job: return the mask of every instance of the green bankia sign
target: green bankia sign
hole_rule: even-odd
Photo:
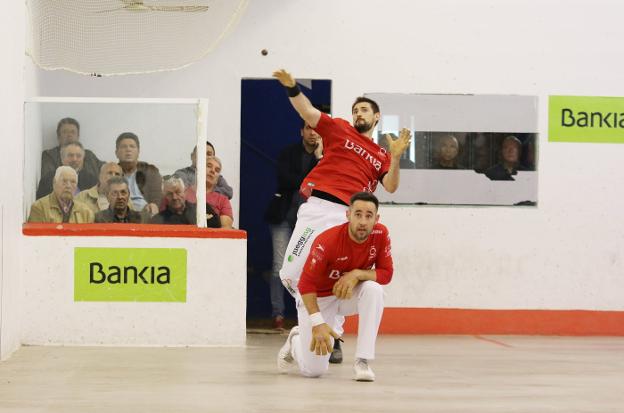
[[[183,249],[151,248],[75,248],[74,255],[74,301],[112,301],[151,302],[186,302],[187,258],[187,251]]]
[[[549,96],[549,141],[558,142],[612,143],[624,143],[624,97],[600,97],[578,96]]]

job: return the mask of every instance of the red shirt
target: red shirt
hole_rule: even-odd
[[[206,194],[206,203],[208,203],[219,216],[224,215],[233,218],[233,210],[230,202],[228,198],[224,195],[213,191]],[[196,200],[196,187],[190,187],[185,190],[185,199],[193,203],[197,203]],[[163,196],[163,200],[161,204],[161,210],[166,209],[167,201]]]
[[[390,159],[385,150],[375,143],[368,137],[359,133],[353,126],[343,119],[334,119],[322,112],[315,130],[323,139],[323,157],[314,169],[306,176],[300,188],[301,193],[307,198],[313,189],[319,190],[330,194],[340,199],[347,205],[353,193],[363,191],[374,192],[378,184],[390,168]]]
[[[221,216],[227,216],[233,219],[233,213],[230,201],[225,195],[213,191],[206,194],[206,202],[212,206],[215,212]]]
[[[348,222],[329,229],[319,234],[313,243],[302,272],[298,287],[301,294],[312,293],[316,292],[318,297],[330,296],[334,285],[343,273],[356,269],[371,269],[374,265],[378,284],[390,283],[393,272],[393,264],[391,254],[391,244],[388,230],[384,225],[377,223],[366,241],[361,244],[356,243],[348,235]]]

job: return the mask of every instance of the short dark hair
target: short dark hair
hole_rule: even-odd
[[[78,121],[73,118],[68,117],[62,119],[58,122],[56,131],[57,137],[58,139],[62,125],[66,124],[70,124],[76,126],[78,133],[79,136],[80,134],[80,125]]]
[[[378,199],[377,198],[373,193],[369,192],[357,192],[351,196],[349,204],[352,206],[356,201],[361,201],[370,202],[374,203],[374,204],[377,210],[378,209],[379,203]]]
[[[131,132],[124,132],[117,137],[116,142],[116,149],[118,149],[121,141],[126,139],[130,139],[134,140],[137,146],[137,148],[141,148],[140,147],[139,139],[137,135]]]
[[[210,146],[212,149],[214,154],[216,155],[216,151],[214,146],[211,142],[207,141],[206,142],[206,146]],[[193,150],[192,153],[196,153],[197,147],[197,145],[195,145]]]
[[[379,113],[380,111],[379,106],[375,101],[371,99],[366,97],[360,96],[359,98],[358,96],[352,106],[352,112],[354,108],[358,103],[368,103],[370,104],[372,108],[374,113]]]
[[[117,176],[113,176],[106,181],[107,187],[107,195],[110,191],[110,189],[111,185],[116,184],[125,184],[127,188],[129,188],[129,184],[126,178],[124,177]]]
[[[62,159],[66,151],[66,148],[70,146],[78,146],[84,154],[85,152],[84,146],[78,141],[74,142],[70,142],[60,147],[60,151],[61,157]]]

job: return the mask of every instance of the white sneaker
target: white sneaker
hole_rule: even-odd
[[[287,373],[294,360],[291,353],[292,345],[292,341],[293,337],[299,334],[299,330],[298,326],[294,326],[291,330],[285,343],[280,349],[277,356],[277,368],[280,373]]]
[[[357,358],[354,365],[354,380],[359,381],[371,382],[375,380],[375,375],[374,373],[368,364],[367,359]]]

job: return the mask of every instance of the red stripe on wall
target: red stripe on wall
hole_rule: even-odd
[[[624,311],[555,310],[482,310],[460,309],[410,308],[385,308],[380,328],[380,334],[452,334],[475,335],[485,334],[518,335],[553,335],[576,336],[624,336]],[[345,324],[345,333],[357,333],[357,316],[349,316]]]
[[[42,223],[25,223],[23,226],[23,234],[30,236],[117,236],[140,237],[168,237],[191,238],[206,238],[247,239],[246,231],[240,230],[219,229],[209,228],[201,228],[191,225],[166,225],[144,224],[64,224]]]

